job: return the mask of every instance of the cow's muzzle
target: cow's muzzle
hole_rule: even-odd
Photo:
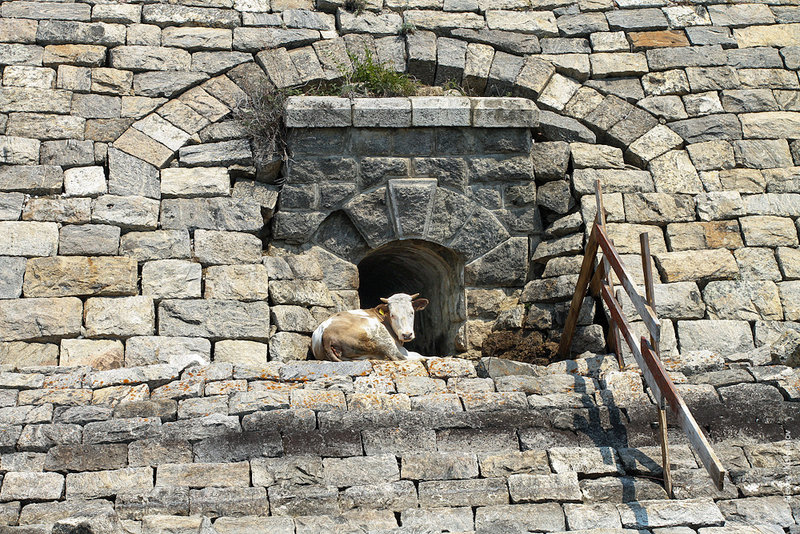
[[[403,342],[407,342],[412,341],[415,337],[413,333],[404,333],[400,336]]]

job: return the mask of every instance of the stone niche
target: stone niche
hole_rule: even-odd
[[[287,103],[287,123],[290,128],[290,159],[277,213],[273,219],[271,248],[277,255],[320,247],[337,259],[327,261],[326,278],[330,291],[357,293],[360,307],[370,307],[396,292],[419,293],[430,300],[429,308],[417,315],[417,338],[408,348],[427,355],[441,355],[467,351],[478,340],[469,341],[469,296],[489,287],[517,297],[529,278],[530,251],[538,241],[541,230],[531,158],[531,128],[538,125],[538,110],[530,100],[513,98],[424,97],[354,100],[326,97],[294,97]],[[356,270],[359,277],[350,277],[350,287],[342,287],[340,272]]]

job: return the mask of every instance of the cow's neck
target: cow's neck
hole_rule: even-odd
[[[395,333],[391,324],[388,314],[380,312],[378,307],[369,310],[374,313],[375,317],[380,321],[394,340],[398,347],[402,347],[403,343],[398,337]]]

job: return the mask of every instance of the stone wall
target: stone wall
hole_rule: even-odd
[[[319,182],[313,191],[292,181],[309,170],[315,138],[301,127],[292,134],[295,159],[285,170],[290,184],[281,192],[271,181],[276,168],[256,166],[250,143],[232,118],[232,107],[258,83],[284,88],[340,78],[349,65],[347,54],[372,50],[377,58],[428,83],[457,82],[474,95],[523,97],[540,109],[528,152],[514,148],[508,154],[534,176],[535,193],[515,177],[514,189],[469,182],[460,194],[497,225],[498,242],[462,245],[423,233],[413,238],[464,253],[466,302],[450,316],[454,323],[466,319],[454,346],[477,353],[491,332],[539,330],[556,339],[574,282],[584,238],[593,216],[592,184],[599,179],[605,190],[610,234],[636,277],[639,232],[648,230],[661,283],[657,291],[659,315],[665,319],[667,352],[710,349],[733,354],[773,341],[782,330],[797,327],[800,257],[798,250],[800,113],[797,71],[800,30],[798,7],[777,1],[754,4],[675,4],[665,1],[502,2],[370,1],[357,16],[330,0],[214,0],[207,2],[108,4],[11,1],[0,4],[0,299],[0,363],[11,366],[92,364],[101,367],[214,360],[259,362],[305,358],[309,332],[323,316],[358,303],[356,253],[329,243],[347,221],[335,206],[352,220],[369,196],[347,196],[363,187]],[[431,168],[408,166],[396,172],[384,158],[407,157],[392,148],[376,146],[355,154],[359,174],[376,158],[374,172],[390,172],[389,197],[433,188],[452,191]],[[603,342],[599,316],[588,301],[576,349],[600,349]],[[463,163],[477,175],[520,170],[494,168],[498,152],[483,144]],[[507,246],[515,259],[527,245],[531,263],[497,275],[492,266]],[[413,122],[409,126],[428,129],[436,140],[477,124],[433,125]],[[371,126],[354,123],[343,140],[383,141]],[[352,221],[370,250],[378,250],[391,236],[374,234]],[[477,130],[459,138],[491,144],[493,135]],[[408,228],[385,226],[398,236]],[[464,238],[489,235],[462,231]]]

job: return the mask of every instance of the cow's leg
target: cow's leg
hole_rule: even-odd
[[[340,357],[342,353],[337,348],[333,346],[331,338],[328,336],[323,336],[323,350],[325,355],[328,360],[338,362],[342,361]]]

